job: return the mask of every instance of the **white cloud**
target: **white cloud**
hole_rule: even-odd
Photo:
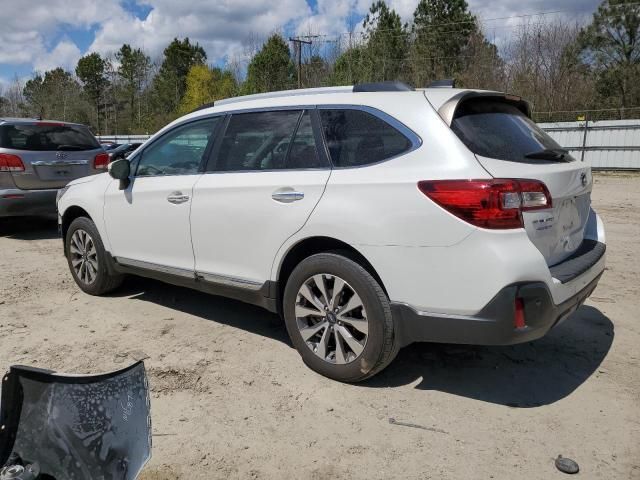
[[[123,9],[116,0],[106,0],[99,2],[92,0],[48,0],[44,2],[40,0],[3,0],[0,15],[0,63],[11,64],[28,64],[36,68],[49,67],[59,64],[64,64],[77,54],[78,48],[68,38],[55,45],[50,45],[48,41],[55,34],[65,28],[88,28],[109,18]]]
[[[74,70],[78,60],[83,55],[77,45],[68,39],[65,39],[60,41],[52,51],[36,56],[33,64],[36,71],[42,72],[53,69],[57,67],[61,67],[72,72]]]
[[[305,0],[281,0],[274,2],[267,0],[206,1],[186,0],[179,1],[169,0],[146,0],[145,4],[153,8],[146,18],[141,20],[124,11],[103,22],[90,49],[103,53],[116,51],[124,42],[141,47],[153,56],[159,55],[169,42],[175,37],[188,37],[193,41],[200,43],[206,50],[210,61],[214,61],[240,49],[242,42],[251,36],[262,38],[287,25],[311,14],[311,10]]]
[[[313,11],[306,0],[132,0],[151,9],[147,17],[141,20],[124,8],[119,0],[0,0],[0,65],[26,65],[42,71],[59,65],[71,69],[81,54],[85,54],[68,38],[64,37],[55,44],[51,41],[67,29],[90,29],[97,26],[95,38],[88,50],[104,54],[117,51],[124,42],[144,49],[153,57],[159,56],[166,45],[175,37],[187,37],[205,47],[210,62],[215,62],[229,55],[243,52],[243,42],[250,38],[261,40],[275,31],[290,31],[300,34],[323,34],[332,36],[355,29],[360,31],[363,18],[373,0],[318,0]],[[468,0],[471,10],[483,19],[557,10],[570,10],[566,18],[587,18],[601,0],[501,0]],[[520,19],[514,18],[497,21],[486,21],[485,26],[490,36],[508,36]],[[418,0],[387,0],[390,6],[398,12],[404,21],[410,22]],[[12,72],[4,68],[2,74],[9,78]]]

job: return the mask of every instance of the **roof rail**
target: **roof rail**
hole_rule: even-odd
[[[394,81],[386,81],[384,82],[367,83],[357,84],[353,86],[353,92],[381,92],[404,91],[412,91],[415,89],[404,82]]]
[[[212,101],[212,102],[205,103],[189,112],[189,114],[204,109],[209,108],[214,106],[215,102]]]
[[[195,109],[190,113],[215,106],[219,106],[249,101],[291,96],[298,96],[324,94],[358,92],[382,92],[405,91],[413,91],[414,88],[402,82],[394,81],[389,82],[367,83],[359,84],[352,86],[339,86],[286,90],[247,95],[219,100],[205,104]]]
[[[255,94],[229,98],[214,102],[216,106],[248,101],[265,99],[292,96],[297,96],[321,94],[332,93],[344,93],[352,91],[353,87],[348,86],[336,87],[324,87],[300,89],[286,90]]]
[[[433,81],[429,84],[427,88],[455,88],[455,79],[443,79],[441,80],[437,80]]]

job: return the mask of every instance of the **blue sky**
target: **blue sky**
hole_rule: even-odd
[[[218,63],[230,58],[242,59],[248,56],[257,43],[274,31],[283,31],[287,34],[306,33],[334,35],[348,31],[354,25],[359,25],[370,4],[369,0],[82,0],[0,0],[0,86],[17,76],[24,79],[36,71],[43,71],[60,65],[72,71],[80,55],[96,50],[102,54],[114,53],[124,42],[143,48],[153,58],[157,58],[172,38],[187,36],[204,46],[211,63]],[[570,21],[586,22],[600,1],[593,0],[468,0],[471,9],[483,20],[489,38],[504,39],[523,21],[561,16]],[[406,21],[410,20],[418,0],[387,0]],[[561,11],[531,18],[515,16]]]

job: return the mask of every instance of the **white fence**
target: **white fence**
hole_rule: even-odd
[[[588,163],[595,169],[611,169],[640,170],[640,119],[638,120],[616,120],[548,123],[538,124],[563,147],[569,150],[574,157]]]
[[[569,150],[576,159],[587,162],[595,169],[613,169],[640,170],[640,119],[636,120],[622,120],[540,123],[539,125],[563,147]],[[143,142],[151,135],[115,135],[98,137],[101,142],[112,141],[118,143],[126,143]]]

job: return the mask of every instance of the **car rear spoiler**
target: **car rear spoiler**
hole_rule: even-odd
[[[520,110],[529,118],[531,118],[532,109],[530,104],[521,97],[514,95],[506,94],[498,92],[486,91],[475,91],[471,90],[458,93],[443,103],[437,111],[446,124],[451,126],[457,110],[462,104],[471,99],[480,98],[491,98],[505,102],[514,105]]]

